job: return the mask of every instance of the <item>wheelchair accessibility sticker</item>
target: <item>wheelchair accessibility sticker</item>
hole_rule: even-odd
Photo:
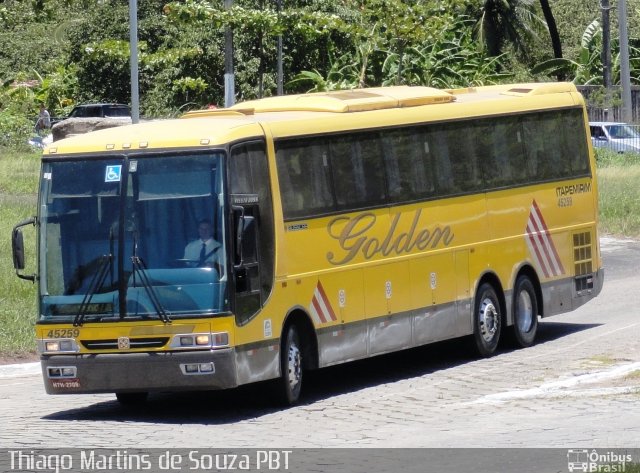
[[[120,165],[109,165],[106,167],[105,182],[119,182],[121,179],[121,172],[122,166]]]

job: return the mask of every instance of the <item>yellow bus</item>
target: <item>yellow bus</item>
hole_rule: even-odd
[[[584,101],[571,83],[536,83],[444,90],[422,87],[388,87],[275,97],[241,103],[228,109],[191,112],[180,119],[150,122],[104,130],[55,142],[43,152],[38,216],[18,224],[13,231],[14,263],[18,276],[38,281],[39,308],[36,332],[46,392],[56,394],[113,392],[122,403],[143,402],[149,392],[230,388],[269,379],[286,404],[298,401],[305,371],[457,337],[466,337],[482,356],[491,356],[506,335],[523,347],[534,344],[539,318],[570,311],[598,295],[604,282],[597,233],[597,190]],[[37,274],[26,274],[21,225],[37,224]]]

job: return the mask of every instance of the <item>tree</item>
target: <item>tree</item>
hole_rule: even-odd
[[[554,16],[548,0],[540,0],[540,4],[547,26],[552,44],[553,49],[555,58],[563,58],[561,41]]]
[[[572,60],[565,58],[555,58],[541,63],[535,66],[532,71],[535,74],[561,74],[571,76],[574,83],[588,85],[602,83],[601,42],[602,30],[598,20],[595,20],[584,30],[581,41],[581,48],[577,60]]]
[[[536,31],[544,27],[544,21],[536,15],[533,6],[533,0],[484,0],[480,12],[480,16],[476,25],[476,36],[479,41],[486,49],[489,55],[497,56],[502,53],[506,44],[510,43],[519,55],[526,58],[529,54],[529,44],[537,35]]]

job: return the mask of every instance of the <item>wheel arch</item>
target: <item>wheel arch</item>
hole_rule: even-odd
[[[489,283],[495,290],[499,300],[502,317],[504,323],[506,319],[505,318],[507,314],[507,307],[504,289],[499,277],[495,273],[491,271],[487,271],[481,275],[479,279],[475,288],[473,301],[474,307],[478,292],[479,288],[485,283]]]
[[[286,316],[282,327],[282,331],[280,339],[280,351],[282,354],[285,340],[284,335],[291,325],[295,325],[299,334],[303,352],[303,368],[308,369],[317,369],[319,365],[318,342],[316,331],[309,315],[301,306],[296,306],[289,311]]]

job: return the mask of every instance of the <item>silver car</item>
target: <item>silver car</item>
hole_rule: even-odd
[[[636,125],[631,125],[619,122],[589,122],[592,143],[594,148],[605,148],[613,150],[619,153],[632,152],[636,152],[640,153],[640,127]]]

